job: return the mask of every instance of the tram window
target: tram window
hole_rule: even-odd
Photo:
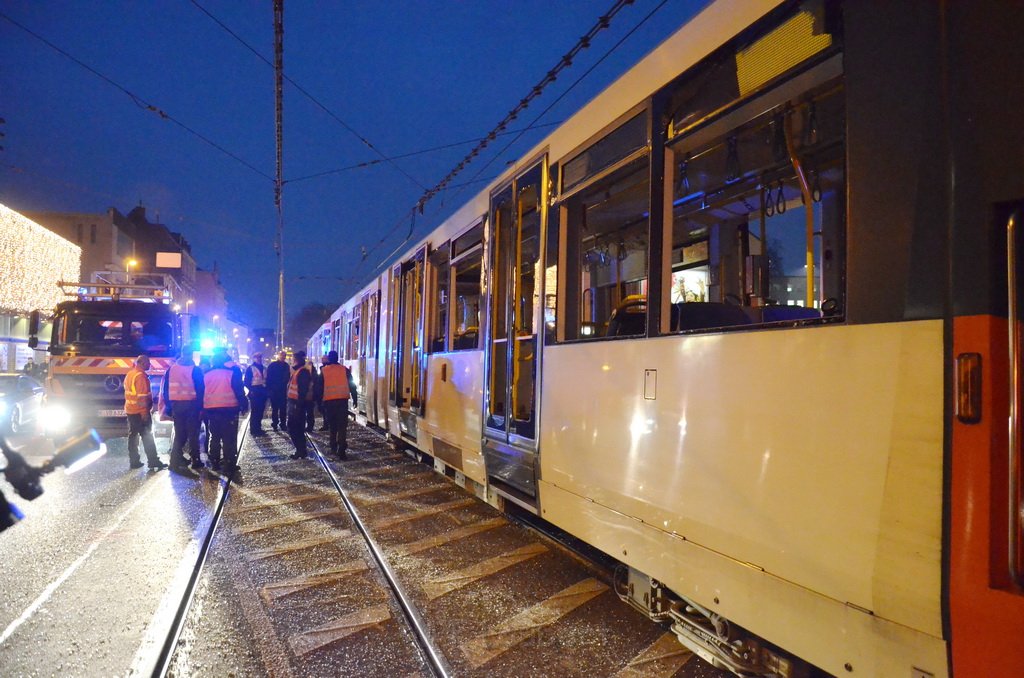
[[[452,263],[454,278],[452,313],[453,313],[452,323],[453,329],[452,350],[478,349],[479,345],[481,286],[481,266],[482,246],[479,245]]]
[[[648,139],[646,114],[642,112],[635,116],[595,143],[574,158],[565,163],[562,176],[563,185],[562,190],[566,192],[581,184],[588,178],[605,169],[634,152],[646,146]]]
[[[758,116],[710,142],[699,145],[688,144],[685,136],[672,147],[673,216],[669,282],[670,331],[706,330],[734,326],[818,321],[841,314],[843,304],[842,271],[844,168],[844,103],[842,86],[834,81]],[[806,179],[810,200],[806,201],[797,172],[797,162]],[[808,208],[812,220],[808,231]]]
[[[649,160],[646,156],[628,164],[604,179],[568,198],[562,205],[562,218],[566,219],[566,251],[565,338],[569,340],[642,335],[646,333],[646,313],[649,205]]]
[[[447,351],[448,346],[449,322],[448,312],[451,271],[449,260],[450,246],[447,242],[430,254],[431,270],[431,281],[430,296],[428,300],[429,327],[430,337],[428,344],[428,353]]]
[[[544,291],[543,314],[545,342],[553,344],[556,340],[557,329],[558,297],[557,291],[560,225],[560,218],[561,210],[553,209],[548,211],[548,220],[546,238],[544,278]]]

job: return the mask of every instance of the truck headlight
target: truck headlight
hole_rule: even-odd
[[[56,404],[50,404],[45,406],[42,411],[41,420],[45,429],[52,431],[57,431],[66,429],[71,422],[71,412],[66,407]]]

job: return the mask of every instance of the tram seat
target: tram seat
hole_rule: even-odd
[[[671,311],[670,329],[674,332],[701,329],[707,329],[751,324],[751,320],[741,306],[716,302],[681,302],[672,304]]]
[[[812,319],[820,319],[822,316],[821,312],[817,309],[793,305],[778,305],[774,306],[766,306],[762,308],[762,322],[779,322]]]

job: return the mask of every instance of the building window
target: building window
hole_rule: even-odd
[[[83,241],[83,224],[76,224],[76,240],[80,245]]]
[[[95,245],[97,238],[97,226],[94,224],[90,224],[90,243]]]

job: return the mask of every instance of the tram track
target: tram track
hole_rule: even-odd
[[[312,436],[307,435],[307,441],[320,464],[330,479],[332,484],[339,494],[354,524],[362,536],[371,555],[381,574],[385,579],[417,640],[420,650],[434,674],[438,678],[448,678],[453,674],[447,661],[438,649],[420,614],[405,591],[376,541],[361,518],[358,511]]]
[[[155,678],[164,678],[167,674],[171,659],[179,639],[205,565],[230,492],[232,481],[232,477],[221,477],[220,488],[210,524],[203,538],[197,557],[197,561],[188,579],[181,601],[174,614],[170,629],[155,661],[151,675]],[[236,463],[241,462],[244,442],[249,430],[249,415],[239,421],[239,430],[236,440],[238,456]]]
[[[642,675],[687,676],[690,654],[662,629],[635,615],[618,601],[601,570],[514,517],[500,513],[424,463],[428,457],[391,449],[379,430],[355,425],[350,430],[348,460],[327,457],[324,436],[308,435],[309,460],[291,460],[292,445],[283,431],[245,441],[247,450],[237,489],[220,498],[215,517],[155,676],[211,675],[228,672],[257,675],[400,675],[405,676],[638,675],[631,667],[653,662],[666,669]]]

